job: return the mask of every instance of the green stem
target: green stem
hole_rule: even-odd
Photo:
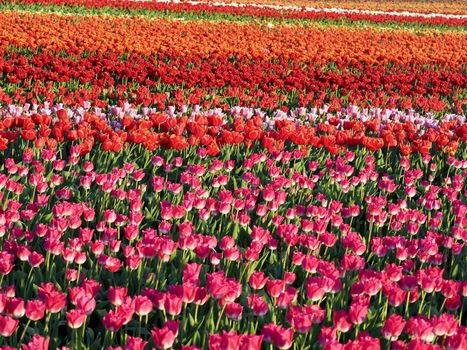
[[[221,310],[219,317],[214,330],[212,331],[218,331],[221,320],[224,313],[225,307],[225,305],[224,305]]]
[[[18,345],[21,345],[23,339],[31,322],[31,321],[29,318],[26,324],[19,340]]]

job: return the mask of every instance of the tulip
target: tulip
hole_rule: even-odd
[[[136,296],[134,300],[135,302],[135,313],[139,316],[144,316],[149,314],[152,310],[153,306],[151,301],[148,297],[144,296]]]
[[[38,321],[44,317],[45,311],[45,303],[40,300],[28,300],[26,304],[26,317],[32,321]]]
[[[115,310],[111,310],[103,317],[102,321],[106,329],[112,332],[116,332],[117,330],[121,328],[125,321],[125,316],[120,313],[113,311]]]
[[[15,318],[19,318],[23,317],[25,313],[25,309],[24,300],[21,298],[10,298],[6,300],[6,310],[9,314]]]
[[[84,323],[86,319],[86,315],[83,311],[79,310],[71,310],[67,312],[66,313],[66,317],[68,322],[68,326],[73,329],[76,329],[81,327]]]
[[[393,342],[397,340],[402,333],[404,329],[406,322],[401,316],[394,314],[387,318],[382,329],[382,334],[384,338],[389,340]]]
[[[349,331],[352,327],[352,324],[349,318],[349,317],[348,313],[342,310],[334,313],[333,322],[335,328],[341,332],[345,333]]]
[[[55,290],[50,292],[45,296],[45,307],[48,312],[53,313],[57,313],[61,311],[62,309],[66,307],[67,302],[65,293],[60,292]]]
[[[168,293],[165,299],[164,306],[166,312],[170,315],[175,316],[180,314],[182,310],[183,304],[183,298],[178,296],[174,294]]]
[[[137,337],[133,337],[129,336],[125,344],[124,349],[125,350],[144,350],[148,342],[143,340],[142,338]]]
[[[15,331],[18,325],[19,321],[12,318],[8,316],[0,316],[0,335],[4,337],[8,337],[12,335]]]
[[[367,316],[368,310],[368,306],[364,304],[360,303],[356,302],[358,303],[352,303],[349,310],[349,320],[354,324],[358,325],[362,323],[363,323]]]
[[[108,298],[111,303],[116,306],[118,306],[122,304],[125,297],[128,291],[127,288],[123,287],[110,287],[109,289]]]
[[[155,346],[160,349],[167,349],[172,347],[178,334],[179,321],[167,321],[161,329],[157,328],[153,328],[151,331],[152,336]]]
[[[273,324],[268,324],[263,327],[262,335],[264,335],[264,339],[269,342],[271,342],[280,349],[287,349],[291,347],[293,340],[294,334],[293,329],[289,328],[290,329],[282,328],[281,326],[277,326]]]
[[[281,280],[269,280],[267,283],[267,291],[270,296],[274,298],[276,298],[284,291],[285,287],[285,282]]]
[[[457,333],[458,329],[458,323],[454,316],[455,315],[443,313],[445,314],[442,314],[438,317],[433,319],[432,322],[434,326],[434,332],[438,337],[443,336],[452,336]]]
[[[228,304],[227,304],[225,308],[225,313],[227,317],[237,321],[240,321],[242,318],[243,306],[237,303],[233,302]]]
[[[39,335],[35,334],[27,345],[23,344],[21,345],[22,349],[23,350],[46,350],[49,348],[50,338],[46,338]]]
[[[96,307],[96,301],[91,295],[87,294],[78,298],[76,304],[77,308],[87,315],[91,315],[94,311]]]

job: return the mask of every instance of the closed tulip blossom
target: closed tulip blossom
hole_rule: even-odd
[[[47,350],[49,347],[50,342],[50,338],[48,337],[43,337],[39,335],[35,334],[32,338],[28,344],[22,344],[22,350]]]
[[[43,301],[39,300],[28,300],[26,304],[25,314],[28,319],[32,321],[36,321],[40,320],[44,317],[45,313],[45,304]]]
[[[15,331],[18,325],[19,321],[15,319],[8,316],[0,316],[0,335],[4,337],[10,337]]]
[[[82,326],[86,319],[86,315],[83,311],[79,310],[71,310],[66,313],[66,315],[69,327],[74,329],[79,328]]]
[[[125,344],[124,349],[125,350],[144,350],[148,342],[138,337],[133,337],[129,336]]]
[[[402,333],[406,324],[406,322],[401,316],[394,314],[393,314],[387,318],[384,325],[382,329],[382,334],[384,338],[389,340],[392,341],[396,341]]]
[[[264,326],[262,333],[266,342],[271,342],[280,349],[287,349],[291,347],[294,337],[294,333],[293,329],[289,328],[285,328],[272,324],[268,324]]]
[[[57,313],[61,311],[62,309],[66,307],[67,302],[65,293],[64,293],[57,291],[50,291],[45,297],[45,307],[48,312],[53,313]]]
[[[175,321],[167,321],[161,329],[155,328],[151,330],[152,338],[156,347],[160,349],[167,349],[172,347],[178,334],[179,322]]]

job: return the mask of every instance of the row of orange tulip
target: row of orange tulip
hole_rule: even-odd
[[[234,56],[252,58],[277,58],[281,57],[306,62],[325,62],[338,60],[344,58],[354,62],[363,61],[372,64],[384,64],[390,62],[406,64],[411,62],[447,64],[456,67],[467,61],[467,37],[461,33],[427,33],[423,35],[401,30],[384,30],[331,27],[280,26],[272,27],[219,21],[219,22],[160,20],[156,21],[141,17],[125,18],[102,16],[88,16],[39,14],[10,12],[12,13],[0,13],[0,26],[9,30],[0,32],[0,48],[5,49],[9,46],[25,47],[34,50],[38,48],[50,50],[80,53],[84,51],[113,52],[134,52],[142,54],[169,53],[205,56],[209,55]]]

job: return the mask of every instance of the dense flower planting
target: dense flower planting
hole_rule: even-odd
[[[10,29],[0,33],[1,50],[10,45],[36,50],[40,49],[78,53],[93,51],[123,53],[128,52],[149,55],[154,53],[209,56],[213,54],[230,57],[235,56],[251,59],[257,58],[274,59],[282,58],[303,62],[323,63],[344,58],[352,62],[366,62],[370,64],[395,63],[449,64],[457,67],[467,62],[467,54],[464,49],[467,45],[467,38],[463,33],[451,32],[438,32],[426,35],[400,30],[386,30],[331,27],[327,29],[297,26],[279,26],[271,28],[254,24],[248,25],[231,22],[190,22],[166,20],[155,21],[143,17],[119,18],[104,16],[91,16],[19,13],[0,13],[0,25]]]
[[[2,135],[12,138],[4,148],[4,173],[0,179],[4,203],[1,216],[3,244],[1,260],[3,313],[1,333],[13,345],[29,339],[29,349],[39,342],[90,348],[121,345],[129,349],[142,348],[149,342],[160,349],[189,344],[211,348],[259,348],[263,341],[280,348],[301,348],[313,340],[330,349],[340,343],[356,347],[389,345],[415,347],[435,342],[456,350],[466,342],[465,328],[460,325],[466,292],[464,251],[466,217],[465,188],[466,148],[456,149],[467,137],[463,116],[452,116],[438,123],[423,116],[375,111],[369,115],[353,109],[337,116],[328,115],[325,110],[270,116],[249,109],[235,108],[224,118],[216,111],[192,111],[188,118],[174,112],[139,114],[127,106],[99,116],[91,112],[44,107],[29,111],[11,105],[4,114]],[[444,139],[449,142],[443,152],[431,152],[431,146],[405,156],[403,151],[385,144],[384,134],[394,128],[397,141],[404,133],[417,145],[417,140]],[[299,148],[301,133],[294,127],[298,121],[314,120],[322,147],[318,143]],[[154,153],[158,146],[148,144],[150,125],[166,132],[158,134],[166,151]],[[363,136],[362,143],[338,140],[350,127],[373,136]],[[201,147],[211,134],[222,135],[221,152],[210,143]],[[200,145],[185,141],[183,127],[200,140]],[[226,132],[231,122],[239,131]],[[386,126],[379,128],[377,114]],[[89,144],[94,134],[98,142]]]
[[[56,5],[63,5],[84,6],[88,8],[98,8],[105,7],[138,10],[146,10],[167,11],[179,13],[187,12],[204,13],[217,13],[246,16],[297,19],[307,19],[346,20],[357,21],[361,20],[373,22],[420,23],[438,25],[458,26],[467,24],[467,16],[455,14],[429,14],[417,12],[375,11],[352,9],[318,8],[306,6],[280,5],[243,3],[234,3],[195,1],[177,2],[162,0],[155,1],[97,0],[92,1],[72,0],[19,0],[12,3],[27,4]]]
[[[406,1],[394,0],[381,0],[377,1],[367,0],[328,0],[324,1],[308,0],[259,0],[255,1],[249,0],[203,0],[208,3],[213,2],[248,4],[254,3],[259,5],[264,4],[269,5],[288,6],[292,5],[302,7],[307,6],[317,8],[336,8],[378,11],[399,11],[404,12],[408,11],[424,13],[433,13],[437,14],[444,13],[448,13],[465,14],[465,3],[461,0],[442,1],[434,0],[427,1],[419,0],[410,0]],[[191,0],[180,0],[180,2],[186,2]]]
[[[462,0],[442,1],[423,1],[419,0],[399,1],[389,1],[353,0],[349,1],[333,0],[329,1],[289,0],[260,0],[256,1],[246,0],[181,0],[174,1],[168,0],[144,1],[104,0],[83,1],[85,0],[53,0],[49,1],[39,0],[10,0],[10,2],[28,4],[40,3],[45,5],[58,4],[66,4],[81,5],[89,7],[99,7],[104,6],[126,8],[143,8],[160,9],[160,5],[173,6],[180,5],[185,6],[201,4],[206,8],[215,7],[224,7],[225,10],[229,7],[250,8],[264,8],[289,9],[294,8],[324,10],[330,10],[339,9],[348,11],[371,12],[398,12],[402,16],[406,16],[410,13],[417,14],[428,14],[432,17],[443,17],[443,15],[452,15],[461,16],[465,15],[465,4]],[[189,9],[189,7],[184,7],[184,9]]]
[[[145,56],[134,54],[127,57],[111,53],[91,55],[85,57],[73,55],[58,57],[51,53],[34,54],[13,52],[0,61],[0,72],[4,73],[3,93],[0,93],[0,100],[7,104],[39,103],[47,100],[50,104],[61,103],[80,106],[86,100],[105,106],[112,100],[114,104],[125,99],[137,105],[147,106],[156,102],[162,111],[169,102],[180,107],[184,104],[203,104],[205,108],[226,106],[234,104],[271,109],[287,106],[314,107],[329,104],[333,111],[349,104],[367,107],[383,107],[404,109],[413,108],[420,111],[438,113],[446,111],[461,113],[467,78],[462,69],[447,65],[428,67],[419,64],[383,66],[364,63],[355,64],[340,60],[325,65],[305,64],[282,59],[274,61],[261,59],[249,60],[242,58],[228,59],[220,56],[205,58],[200,56],[158,55]]]
[[[314,2],[267,0],[247,4],[158,1],[154,2],[130,1],[27,0],[0,3],[0,274],[0,349],[120,350],[399,349],[467,349],[466,305],[467,289],[467,160],[465,10],[461,2],[451,1],[429,18],[427,12],[436,10],[439,2],[356,1]],[[400,14],[380,17],[367,11],[412,11],[419,5],[417,15]],[[287,9],[286,5],[316,7],[320,11]],[[339,8],[349,9],[338,26]],[[190,20],[174,19],[174,14],[194,16]]]

